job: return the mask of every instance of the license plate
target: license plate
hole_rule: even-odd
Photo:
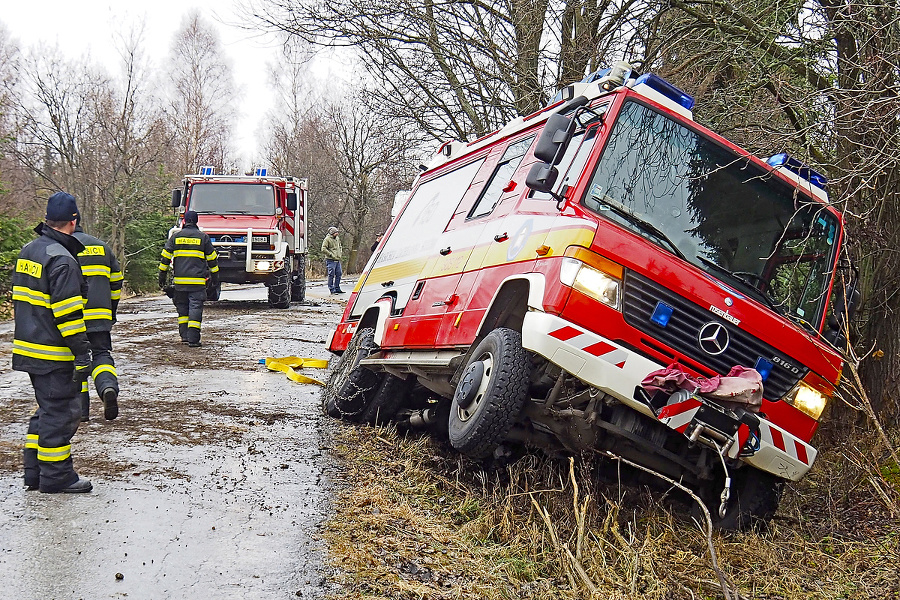
[[[267,242],[269,241],[269,237],[267,236],[253,236],[252,238],[252,242]]]

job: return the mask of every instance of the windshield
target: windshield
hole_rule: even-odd
[[[837,243],[839,222],[822,204],[807,199],[760,168],[685,127],[636,102],[627,102],[619,115],[581,204],[681,257],[738,290],[748,294],[796,320],[816,324],[821,317]]]
[[[275,205],[274,186],[270,184],[224,183],[195,183],[191,188],[189,203],[189,209],[198,213],[219,214],[275,215]]]

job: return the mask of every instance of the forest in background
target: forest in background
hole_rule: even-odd
[[[278,100],[265,128],[260,161],[277,172],[310,179],[310,245],[314,259],[326,227],[341,226],[350,272],[361,268],[374,235],[386,227],[395,194],[409,185],[424,154],[446,139],[472,140],[546,104],[559,88],[617,60],[627,60],[640,72],[654,71],[698,98],[694,118],[762,157],[785,150],[828,176],[830,197],[845,216],[849,237],[846,249],[859,268],[863,301],[852,327],[860,373],[874,410],[890,425],[899,418],[897,384],[900,374],[900,234],[897,184],[900,173],[900,19],[896,2],[823,1],[800,3],[669,0],[498,1],[494,2],[245,0],[246,26],[284,35],[284,61],[271,73],[271,92]],[[81,201],[86,229],[109,240],[125,264],[128,287],[137,292],[151,287],[159,247],[172,220],[167,198],[182,176],[207,163],[235,173],[229,138],[234,121],[234,82],[214,26],[195,13],[184,18],[165,66],[146,61],[138,32],[120,36],[118,74],[66,58],[53,48],[18,48],[10,31],[0,29],[0,204],[6,229],[27,231],[40,216],[44,198],[55,189],[68,189]],[[305,67],[310,56],[324,48],[342,48],[360,77],[352,89],[324,92]],[[858,390],[850,391],[833,408],[833,423],[871,428],[858,409]],[[4,235],[3,252],[12,251],[19,240]]]

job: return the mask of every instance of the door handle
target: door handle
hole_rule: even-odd
[[[451,252],[451,248],[449,247],[442,249],[438,252],[443,256],[445,256],[450,254]]]
[[[395,282],[392,280],[390,281],[386,281],[381,283],[382,286],[385,287],[389,287],[393,285],[394,285]]]
[[[498,242],[502,242],[508,240],[509,238],[508,234],[505,231],[504,233],[498,234],[493,237],[494,241]]]

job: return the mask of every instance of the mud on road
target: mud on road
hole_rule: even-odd
[[[179,342],[175,310],[166,296],[127,299],[120,304],[118,322],[113,331],[114,353],[121,384],[119,419],[104,421],[102,406],[92,388],[92,420],[81,424],[71,446],[76,470],[95,484],[92,494],[45,494],[23,490],[21,453],[28,418],[36,406],[28,375],[10,370],[12,321],[0,322],[0,591],[0,596],[19,599],[84,598],[317,598],[325,595],[324,545],[317,534],[330,509],[332,461],[329,451],[331,421],[319,413],[319,386],[294,383],[257,362],[267,356],[331,357],[323,344],[329,328],[339,319],[342,306],[311,285],[310,300],[284,311],[267,308],[264,287],[223,291],[223,301],[206,304],[203,321],[203,348],[189,348]],[[324,371],[302,370],[305,374],[322,379]]]

